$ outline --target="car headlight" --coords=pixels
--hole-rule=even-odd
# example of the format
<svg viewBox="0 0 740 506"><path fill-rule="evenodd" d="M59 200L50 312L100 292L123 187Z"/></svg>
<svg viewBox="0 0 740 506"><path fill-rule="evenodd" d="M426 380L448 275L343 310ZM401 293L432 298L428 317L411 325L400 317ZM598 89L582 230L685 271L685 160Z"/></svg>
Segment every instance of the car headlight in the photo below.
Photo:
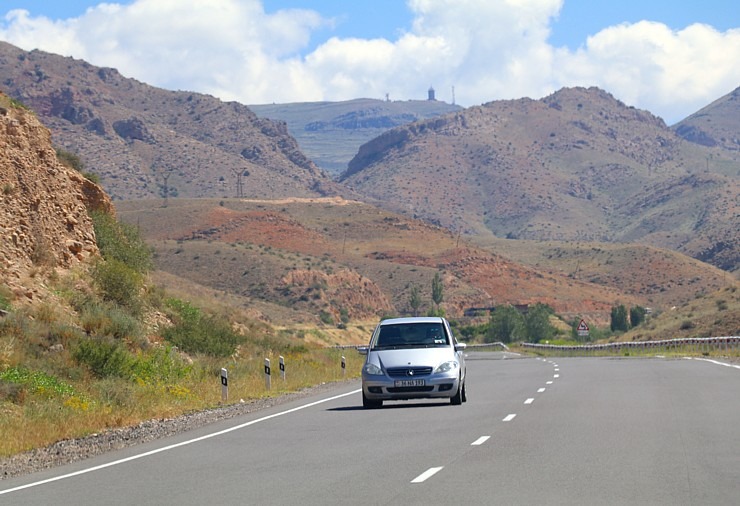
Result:
<svg viewBox="0 0 740 506"><path fill-rule="evenodd" d="M363 368L363 372L364 372L369 375L382 375L383 373L382 369L377 365L373 363L366 363Z"/></svg>
<svg viewBox="0 0 740 506"><path fill-rule="evenodd" d="M454 370L458 367L458 363L455 361L450 361L442 363L438 366L434 372L437 373L446 373L450 371Z"/></svg>

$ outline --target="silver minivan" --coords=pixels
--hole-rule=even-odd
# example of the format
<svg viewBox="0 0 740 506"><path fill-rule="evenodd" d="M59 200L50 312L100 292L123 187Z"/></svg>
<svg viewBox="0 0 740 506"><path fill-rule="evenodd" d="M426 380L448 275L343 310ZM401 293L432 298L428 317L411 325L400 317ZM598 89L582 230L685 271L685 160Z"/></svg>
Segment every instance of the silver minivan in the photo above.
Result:
<svg viewBox="0 0 740 506"><path fill-rule="evenodd" d="M358 349L366 358L362 371L362 398L364 408L380 408L385 400L403 400L425 398L449 398L452 405L459 405L466 401L466 371L464 353L466 344L457 342L446 319L439 317L409 317L382 320L373 332L369 345Z"/></svg>

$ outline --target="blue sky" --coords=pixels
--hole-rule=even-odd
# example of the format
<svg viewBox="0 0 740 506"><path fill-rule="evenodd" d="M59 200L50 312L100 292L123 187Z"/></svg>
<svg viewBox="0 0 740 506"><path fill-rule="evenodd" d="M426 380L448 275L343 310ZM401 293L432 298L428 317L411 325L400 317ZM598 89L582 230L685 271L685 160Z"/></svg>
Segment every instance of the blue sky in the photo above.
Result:
<svg viewBox="0 0 740 506"><path fill-rule="evenodd" d="M155 0L108 1L107 5L91 0L0 0L0 39L28 50L36 48L119 69L123 74L162 88L192 90L246 103L335 100L363 97L383 98L387 92L394 100L423 99L430 84L436 88L440 99L450 101L453 86L457 102L464 107L493 100L524 97L540 98L564 86L599 86L630 105L650 110L671 124L740 86L740 9L730 0L597 2L593 0L197 0L174 2Z"/></svg>

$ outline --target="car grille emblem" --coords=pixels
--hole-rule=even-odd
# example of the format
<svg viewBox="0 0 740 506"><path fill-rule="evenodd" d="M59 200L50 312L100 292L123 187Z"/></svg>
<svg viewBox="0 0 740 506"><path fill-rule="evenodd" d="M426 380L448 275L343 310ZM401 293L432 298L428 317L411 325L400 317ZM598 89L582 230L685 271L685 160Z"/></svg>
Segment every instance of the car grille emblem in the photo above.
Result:
<svg viewBox="0 0 740 506"><path fill-rule="evenodd" d="M407 373L408 376L412 376L414 375L414 371L411 369L409 369Z"/></svg>

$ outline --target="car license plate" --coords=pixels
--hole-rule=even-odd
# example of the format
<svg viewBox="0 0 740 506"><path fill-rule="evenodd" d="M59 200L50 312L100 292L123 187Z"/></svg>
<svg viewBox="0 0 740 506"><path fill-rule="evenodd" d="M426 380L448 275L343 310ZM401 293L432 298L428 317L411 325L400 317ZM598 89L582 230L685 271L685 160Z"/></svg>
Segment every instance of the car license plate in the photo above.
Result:
<svg viewBox="0 0 740 506"><path fill-rule="evenodd" d="M395 387L420 387L425 386L425 380L421 379L415 379L411 380L395 380Z"/></svg>

